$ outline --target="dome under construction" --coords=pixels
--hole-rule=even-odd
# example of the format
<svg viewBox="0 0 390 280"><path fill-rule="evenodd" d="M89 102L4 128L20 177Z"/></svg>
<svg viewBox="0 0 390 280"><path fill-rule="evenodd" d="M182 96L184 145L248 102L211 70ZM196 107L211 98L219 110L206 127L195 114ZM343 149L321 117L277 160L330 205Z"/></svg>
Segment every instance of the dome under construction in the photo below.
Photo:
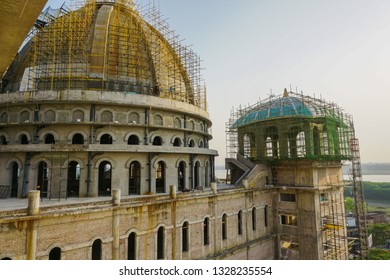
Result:
<svg viewBox="0 0 390 280"><path fill-rule="evenodd" d="M154 7L149 7L142 15L132 1L88 1L73 9L64 5L59 9L46 9L39 17L21 49L3 77L0 98L0 144L1 160L0 185L7 189L2 196L25 197L29 190L40 189L42 196L53 197L84 196L109 196L113 187L121 189L124 195L167 193L169 185L176 185L179 190L187 190L209 186L214 176L214 157L218 152L209 148L211 122L207 113L205 92L201 86L199 58L192 50L179 44L178 38L168 27Z"/></svg>
<svg viewBox="0 0 390 280"><path fill-rule="evenodd" d="M126 92L130 94L142 94L158 96L186 102L200 106L204 106L203 92L200 87L200 59L192 50L179 44L177 37L173 37L167 26L157 24L153 25L147 22L136 9L132 1L87 1L86 5L72 12L64 5L59 9L55 10L48 8L39 18L25 45L3 79L3 91L72 90L76 89ZM157 15L149 15L151 23L158 20Z"/></svg>

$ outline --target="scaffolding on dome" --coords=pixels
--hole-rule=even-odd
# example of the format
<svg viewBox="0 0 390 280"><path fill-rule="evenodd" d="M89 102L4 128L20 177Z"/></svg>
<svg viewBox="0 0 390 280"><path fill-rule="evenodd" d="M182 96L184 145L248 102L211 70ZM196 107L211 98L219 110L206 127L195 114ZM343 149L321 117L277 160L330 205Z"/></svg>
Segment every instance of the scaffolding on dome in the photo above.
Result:
<svg viewBox="0 0 390 280"><path fill-rule="evenodd" d="M351 170L355 203L355 212L358 229L358 258L366 259L368 255L368 246L366 222L366 206L364 202L359 143L356 137L352 116L344 112L344 110L335 103L285 90L284 94L278 98L273 95L250 106L233 110L226 125L226 148L227 160L246 158L253 162L266 162L271 166L282 160L310 160L352 162L352 170ZM344 209L341 209L342 201L339 197L332 197L325 203L321 204L321 214L324 221L322 235L324 260L337 256L344 256L346 253L344 249L347 241L344 235L345 230L339 227L344 214ZM259 132L259 127L264 127L263 133ZM284 139L279 139L279 135L283 135ZM286 102L287 98L290 98L290 103ZM333 222L326 218L332 217ZM291 128L288 132L286 127ZM307 126L310 120L311 125Z"/></svg>
<svg viewBox="0 0 390 280"><path fill-rule="evenodd" d="M135 4L129 0L118 1L84 0L73 0L68 7L65 3L58 9L47 8L40 16L25 41L25 47L20 51L25 52L29 50L29 65L26 69L19 87L22 91L85 89L107 91L117 91L158 96L193 104L207 111L206 91L201 73L201 59L189 46L185 46L182 39L172 30L166 20L162 16L155 4L150 1L144 5L142 0ZM99 6L104 3L114 7L110 20L109 26L96 24L96 16ZM95 37L93 47L90 43L97 31L105 35L100 38ZM95 34L90 33L92 24L95 24Z"/></svg>
<svg viewBox="0 0 390 280"><path fill-rule="evenodd" d="M276 97L272 95L267 99L259 101L253 105L232 110L230 118L226 124L227 146L227 153L230 157L238 152L250 160L272 162L280 160L312 159L325 160L335 159L340 160L350 160L352 157L349 142L349 135L350 127L354 127L351 115L347 114L335 103L293 92L285 92L283 97ZM255 141L255 136L251 130L260 124L270 127L264 133L264 139ZM286 141L277 138L282 128L288 126L292 127L291 131L286 131ZM304 129L309 118L312 123L317 123L317 128ZM245 132L240 141L237 133L238 128ZM258 147L259 143L264 145L264 149ZM278 123L278 127L273 124L276 119ZM241 150L238 142L242 141Z"/></svg>

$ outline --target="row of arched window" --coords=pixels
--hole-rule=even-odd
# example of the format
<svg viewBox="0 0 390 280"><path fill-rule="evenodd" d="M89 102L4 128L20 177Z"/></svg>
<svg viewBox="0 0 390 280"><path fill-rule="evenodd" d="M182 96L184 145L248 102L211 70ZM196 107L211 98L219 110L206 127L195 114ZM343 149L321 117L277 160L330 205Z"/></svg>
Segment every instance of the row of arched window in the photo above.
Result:
<svg viewBox="0 0 390 280"><path fill-rule="evenodd" d="M19 133L15 142L24 145L31 143L31 136L27 133ZM108 133L104 133L106 134L99 135L98 138L100 144L113 144L114 139L112 135ZM83 145L86 140L84 135L80 133L75 133L71 138L71 144L81 144ZM55 136L51 133L46 133L43 138L43 144L55 144L56 142ZM139 145L141 141L140 140L138 135L132 134L127 139L127 145ZM186 147L196 147L203 148L206 146L203 140L199 140L197 145L194 139L189 139ZM152 145L157 146L163 146L164 141L161 136L154 136L151 140ZM179 147L184 146L184 142L182 138L178 137L174 137L172 143L173 147ZM7 145L8 143L6 135L3 133L0 137L0 145Z"/></svg>
<svg viewBox="0 0 390 280"><path fill-rule="evenodd" d="M207 132L207 126L201 122L197 125L193 120L189 120L184 126L184 121L175 116L173 124L174 128L194 130L198 130L202 132ZM103 110L99 115L99 121L103 123L122 123L126 122L126 116L117 118L119 119L114 119L114 115L113 111L107 110ZM50 109L43 112L43 121L47 123L61 122L65 122L67 120L60 117L56 117L57 115L55 111ZM82 110L74 110L72 113L72 122L80 123L85 122L85 112ZM28 123L32 120L30 111L24 109L19 115L19 123ZM135 112L133 112L128 115L127 122L130 124L141 124L141 118L139 114ZM166 125L162 116L157 114L153 115L153 125L158 126L162 126ZM0 123L8 123L9 118L7 113L3 112L0 116ZM34 116L34 122L39 121L40 118L37 110L33 114Z"/></svg>
<svg viewBox="0 0 390 280"><path fill-rule="evenodd" d="M325 124L321 131L317 126L313 127L311 137L308 137L305 131L298 127L292 127L289 132L286 143L280 143L278 128L274 127L269 127L264 130L264 147L260 150L264 153L259 158L269 158L269 159L282 157L295 158L302 158L307 156L309 150L315 156L327 156L331 154L335 154L337 155L341 153L347 155L348 153L348 144L347 137L344 137L345 132L339 128L336 129L337 132L333 138L333 144L330 148L329 141L329 137ZM257 145L256 136L252 133L248 133L243 136L242 142L243 144L243 154L248 158L257 158ZM281 155L282 150L287 154ZM310 139L310 143L307 143L306 139ZM280 145L287 145L281 149Z"/></svg>
<svg viewBox="0 0 390 280"><path fill-rule="evenodd" d="M165 246L166 240L164 227L160 226L157 231L156 242L157 240L156 247L155 245L157 259L165 259ZM188 221L186 221L182 224L181 233L181 249L183 253L189 251L190 237L190 225ZM131 232L128 237L127 256L127 260L135 260L137 254L136 250L137 246L136 247L137 236L135 232ZM102 260L102 239L96 239L93 243L91 249L91 260ZM210 245L210 218L206 217L203 221L203 245L205 246ZM221 239L224 240L228 239L228 218L227 214L223 214L221 220ZM237 214L237 235L243 235L243 212L241 209ZM49 260L60 260L62 251L60 247L54 247L49 253ZM256 219L257 211L255 207L251 210L252 229L254 232L257 228L257 221ZM267 204L264 208L264 226L268 227L268 207ZM11 258L3 258L3 260L9 259Z"/></svg>

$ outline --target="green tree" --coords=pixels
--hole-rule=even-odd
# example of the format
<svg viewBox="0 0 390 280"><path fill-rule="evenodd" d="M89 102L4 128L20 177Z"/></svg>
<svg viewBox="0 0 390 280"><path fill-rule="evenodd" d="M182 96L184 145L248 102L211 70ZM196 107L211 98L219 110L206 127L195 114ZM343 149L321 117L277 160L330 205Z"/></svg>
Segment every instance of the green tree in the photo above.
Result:
<svg viewBox="0 0 390 280"><path fill-rule="evenodd" d="M387 250L376 248L370 248L368 254L368 259L371 260L390 260L390 252L387 251Z"/></svg>
<svg viewBox="0 0 390 280"><path fill-rule="evenodd" d="M373 245L376 246L386 245L387 241L390 240L390 224L386 224L374 224L368 227L368 233L373 235Z"/></svg>
<svg viewBox="0 0 390 280"><path fill-rule="evenodd" d="M345 197L345 202L344 200L345 206L345 210L348 214L348 212L353 212L354 214L355 210L355 202L353 198L349 197Z"/></svg>

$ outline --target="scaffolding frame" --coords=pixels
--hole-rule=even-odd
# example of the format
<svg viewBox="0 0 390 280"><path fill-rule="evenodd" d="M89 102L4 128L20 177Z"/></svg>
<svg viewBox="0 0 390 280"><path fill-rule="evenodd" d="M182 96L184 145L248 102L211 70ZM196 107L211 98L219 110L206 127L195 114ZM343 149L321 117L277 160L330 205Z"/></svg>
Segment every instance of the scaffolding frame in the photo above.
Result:
<svg viewBox="0 0 390 280"><path fill-rule="evenodd" d="M292 112L286 111L281 112L282 116L278 115L274 108L283 107L284 98L277 98L273 95L266 99L260 100L253 105L242 108L233 109L229 120L226 124L226 147L228 156L232 156L235 151L239 151L243 156L256 161L265 161L269 162L281 160L293 160L305 158L319 160L349 160L352 158L349 143L349 127L352 123L352 117L344 112L342 108L332 102L328 102L321 98L317 98L292 92L289 92L284 94L316 109L316 114L313 116L295 115ZM253 140L255 137L252 131L253 127L257 127L258 120L256 117L262 114L268 114L268 118L262 121L263 126L269 125L269 130L265 131L263 142L264 147L258 147L258 141ZM285 132L287 140L282 143L278 137L283 126L287 126L291 127L290 131ZM237 127L246 132L241 137L247 136L240 145ZM304 128L309 119L311 123L317 124L318 128ZM280 127L275 127L272 120L277 120ZM300 108L304 114L304 108ZM261 149L262 153L258 153Z"/></svg>
<svg viewBox="0 0 390 280"><path fill-rule="evenodd" d="M64 4L58 9L47 8L40 16L26 39L25 45L30 47L23 50L29 49L29 64L21 80L19 90L35 92L39 90L66 90L77 89L122 92L157 96L189 103L207 111L206 90L201 72L202 70L200 56L193 51L191 47L183 44L183 39L173 31L160 12L154 0L144 5L140 0L137 5L130 1L125 1L73 0L69 7ZM96 14L102 4L112 6L113 10L108 19L109 23L108 27L96 25L91 28L96 20ZM90 43L96 32L104 33L106 38L101 38Z"/></svg>
<svg viewBox="0 0 390 280"><path fill-rule="evenodd" d="M321 226L320 237L322 248L322 260L343 260L348 259L348 239L345 224L345 214L343 196L342 191L338 194L331 191L319 195Z"/></svg>

